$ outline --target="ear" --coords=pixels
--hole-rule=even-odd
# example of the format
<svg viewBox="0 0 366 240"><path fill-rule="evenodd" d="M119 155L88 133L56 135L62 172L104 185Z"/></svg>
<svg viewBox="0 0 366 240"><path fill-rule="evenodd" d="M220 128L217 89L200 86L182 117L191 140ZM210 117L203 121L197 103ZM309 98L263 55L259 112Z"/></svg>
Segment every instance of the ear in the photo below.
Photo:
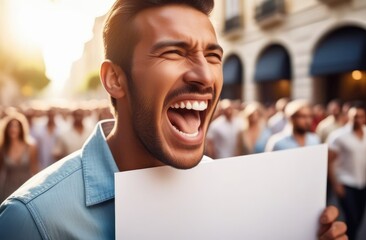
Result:
<svg viewBox="0 0 366 240"><path fill-rule="evenodd" d="M105 89L109 94L111 96L116 99L122 98L126 95L127 87L126 83L127 79L125 74L123 70L118 66L113 63L109 60L105 60L102 64L100 70L100 78L103 85Z"/></svg>

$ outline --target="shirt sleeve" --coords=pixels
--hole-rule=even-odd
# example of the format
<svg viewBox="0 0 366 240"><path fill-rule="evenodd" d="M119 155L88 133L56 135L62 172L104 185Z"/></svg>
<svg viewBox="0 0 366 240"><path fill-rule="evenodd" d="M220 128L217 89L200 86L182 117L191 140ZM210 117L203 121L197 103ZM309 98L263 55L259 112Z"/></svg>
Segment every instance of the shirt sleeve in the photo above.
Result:
<svg viewBox="0 0 366 240"><path fill-rule="evenodd" d="M21 202L17 200L12 199L10 200L6 200L0 207L0 239L42 239L42 238L34 221L32 216L26 206Z"/></svg>

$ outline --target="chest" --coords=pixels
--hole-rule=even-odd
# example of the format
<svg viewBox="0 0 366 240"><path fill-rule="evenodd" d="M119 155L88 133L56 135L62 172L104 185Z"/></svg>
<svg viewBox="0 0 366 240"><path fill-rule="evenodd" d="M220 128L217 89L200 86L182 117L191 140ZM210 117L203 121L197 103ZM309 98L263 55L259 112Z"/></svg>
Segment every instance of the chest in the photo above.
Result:
<svg viewBox="0 0 366 240"><path fill-rule="evenodd" d="M341 152L342 151L347 154L351 154L360 155L366 156L366 138L365 136L361 138L353 134L350 134L346 136L340 141Z"/></svg>
<svg viewBox="0 0 366 240"><path fill-rule="evenodd" d="M11 146L6 154L6 161L8 165L18 165L26 162L26 156L28 152L28 149L26 145L25 144L21 144L23 145Z"/></svg>

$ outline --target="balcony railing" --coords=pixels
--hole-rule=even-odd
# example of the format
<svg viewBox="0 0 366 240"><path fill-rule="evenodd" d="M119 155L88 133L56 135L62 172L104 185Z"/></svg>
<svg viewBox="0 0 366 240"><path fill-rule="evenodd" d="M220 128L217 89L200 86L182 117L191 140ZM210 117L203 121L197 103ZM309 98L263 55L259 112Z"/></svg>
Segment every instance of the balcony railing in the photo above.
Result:
<svg viewBox="0 0 366 240"><path fill-rule="evenodd" d="M243 27L243 16L239 15L233 17L229 19L227 19L225 20L224 29L224 33L228 33L233 32L239 30Z"/></svg>
<svg viewBox="0 0 366 240"><path fill-rule="evenodd" d="M255 11L255 18L259 25L264 26L266 26L274 24L279 22L282 21L286 13L285 1L283 0L267 0L257 5Z"/></svg>
<svg viewBox="0 0 366 240"><path fill-rule="evenodd" d="M335 4L343 2L349 2L352 0L318 0L318 1L323 3L325 4L332 5L330 4Z"/></svg>

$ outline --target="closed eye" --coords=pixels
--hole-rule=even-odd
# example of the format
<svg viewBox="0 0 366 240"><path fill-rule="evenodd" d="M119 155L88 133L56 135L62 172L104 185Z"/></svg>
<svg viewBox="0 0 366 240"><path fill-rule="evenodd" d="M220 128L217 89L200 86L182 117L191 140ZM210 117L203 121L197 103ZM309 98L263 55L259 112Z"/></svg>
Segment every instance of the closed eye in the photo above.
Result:
<svg viewBox="0 0 366 240"><path fill-rule="evenodd" d="M171 56L175 55L180 56L184 56L185 54L183 51L176 49L172 50L169 50L162 53L162 56Z"/></svg>
<svg viewBox="0 0 366 240"><path fill-rule="evenodd" d="M207 57L209 61L214 61L215 63L217 62L221 63L222 59L222 58L221 54L215 53L216 52L213 52L206 54L206 59Z"/></svg>

